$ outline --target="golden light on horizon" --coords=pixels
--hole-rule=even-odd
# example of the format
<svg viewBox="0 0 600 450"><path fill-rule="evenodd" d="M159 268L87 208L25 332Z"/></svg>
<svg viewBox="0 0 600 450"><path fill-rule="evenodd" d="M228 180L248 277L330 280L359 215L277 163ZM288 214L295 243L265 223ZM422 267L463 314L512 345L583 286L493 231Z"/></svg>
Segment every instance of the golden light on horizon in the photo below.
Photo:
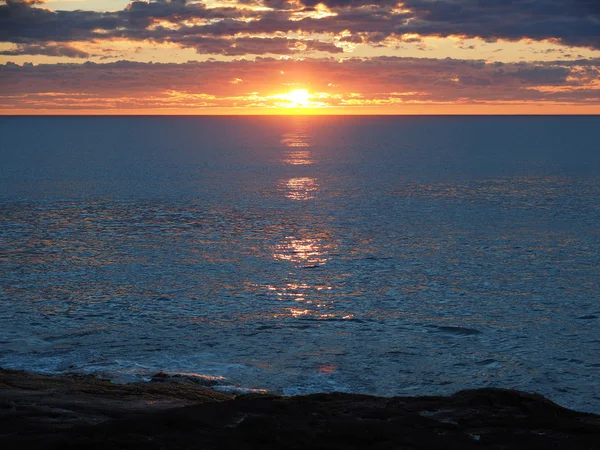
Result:
<svg viewBox="0 0 600 450"><path fill-rule="evenodd" d="M277 106L289 108L305 108L317 106L311 101L312 95L305 89L296 89L288 93L275 95L274 97L284 101L277 103Z"/></svg>
<svg viewBox="0 0 600 450"><path fill-rule="evenodd" d="M307 90L303 89L296 89L287 94L284 94L284 98L290 102L290 107L305 107L309 105L310 100L310 96Z"/></svg>

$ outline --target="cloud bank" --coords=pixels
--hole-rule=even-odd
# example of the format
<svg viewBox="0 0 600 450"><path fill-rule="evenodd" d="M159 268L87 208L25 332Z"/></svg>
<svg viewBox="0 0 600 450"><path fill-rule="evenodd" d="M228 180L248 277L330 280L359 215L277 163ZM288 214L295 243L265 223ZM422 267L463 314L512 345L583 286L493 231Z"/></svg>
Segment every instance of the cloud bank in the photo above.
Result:
<svg viewBox="0 0 600 450"><path fill-rule="evenodd" d="M341 106L357 108L376 105L445 104L505 104L513 102L549 102L567 104L600 105L600 60L562 61L543 63L488 63L482 61L380 57L367 59L351 59L340 62L332 58L296 60L291 59L259 58L254 61L210 62L193 62L182 64L158 64L121 61L108 64L5 65L0 67L0 76L12 89L0 96L2 108L104 108L133 109L137 108L260 107L274 107L278 105L278 94L296 87L309 88L314 102L324 106Z"/></svg>
<svg viewBox="0 0 600 450"><path fill-rule="evenodd" d="M540 41L549 40L567 45L600 49L600 3L596 0L407 0L400 2L384 0L334 0L272 1L227 3L232 6L208 7L204 4L182 0L134 1L122 10L111 12L85 11L51 11L42 4L20 0L6 0L4 5L0 5L0 41L18 44L66 43L76 41L108 40L115 38L162 43L174 43L182 47L194 48L201 52L232 54L231 46L257 36L266 39L282 39L281 34L318 35L328 39L341 38L379 45L391 37L402 40L404 36L437 37L459 36L467 38L478 38L489 41L530 39ZM334 44L325 45L312 38L312 46L320 51L339 52ZM269 52L287 54L285 46L273 45Z"/></svg>
<svg viewBox="0 0 600 450"><path fill-rule="evenodd" d="M314 106L361 108L368 106L512 104L532 102L538 104L599 105L599 59L574 57L583 48L600 50L600 0L587 0L275 0L218 0L208 5L198 1L174 0L133 1L117 11L84 10L56 11L49 7L53 4L34 0L0 0L0 58L30 57L37 64L0 64L0 106L3 110L80 109L192 108L209 107L242 108L281 106L281 93L297 88L309 90ZM555 46L539 52L554 52L563 61L538 61L533 50L521 57L522 62L501 63L490 60L402 57L402 44L423 43L426 38L461 40L477 39L481 42L533 41ZM102 54L130 56L143 46L154 45L165 53L179 49L205 56L205 62L171 63L144 63L125 60L103 64L82 61ZM69 58L69 64L38 64L41 57ZM398 56L381 56L381 49L393 48ZM472 42L456 46L464 51L476 49ZM363 49L360 57L352 57L351 50L359 45Z"/></svg>

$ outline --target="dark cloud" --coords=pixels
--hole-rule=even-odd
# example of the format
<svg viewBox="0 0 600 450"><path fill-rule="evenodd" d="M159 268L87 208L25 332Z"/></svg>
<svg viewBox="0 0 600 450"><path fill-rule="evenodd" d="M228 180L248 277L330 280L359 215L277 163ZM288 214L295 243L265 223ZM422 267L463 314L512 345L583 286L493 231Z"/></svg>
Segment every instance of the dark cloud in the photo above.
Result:
<svg viewBox="0 0 600 450"><path fill-rule="evenodd" d="M66 41L100 39L113 36L136 38L136 34L158 21L177 23L187 20L198 19L216 20L223 19L236 19L254 15L233 7L208 9L201 3L187 5L185 1L179 0L146 2L136 1L129 4L124 10L113 12L81 11L52 11L44 8L32 7L26 2L10 0L4 5L0 5L0 41L22 43L42 40L55 41Z"/></svg>
<svg viewBox="0 0 600 450"><path fill-rule="evenodd" d="M454 34L493 40L501 38L513 40L527 38L536 40L557 39L568 45L576 45L600 48L600 2L595 0L439 0L404 0L404 6L414 12L414 30L420 34L444 36Z"/></svg>
<svg viewBox="0 0 600 450"><path fill-rule="evenodd" d="M398 0L303 0L302 3L307 6L315 6L320 3L325 5L331 8L348 8L360 6L371 5L396 5L398 2Z"/></svg>
<svg viewBox="0 0 600 450"><path fill-rule="evenodd" d="M33 43L37 41L60 41L89 40L96 36L94 30L113 30L128 24L115 13L101 13L90 11L61 11L55 12L42 8L32 7L26 2L10 0L4 5L0 5L0 41L18 43Z"/></svg>
<svg viewBox="0 0 600 450"><path fill-rule="evenodd" d="M248 37L233 39L227 39L216 37L204 37L186 36L170 41L188 48L194 48L199 54L217 54L231 56L241 56L249 54L256 55L274 54L281 55L291 55L305 52L318 51L330 53L339 53L343 52L342 48L336 47L334 44L312 40L307 40L291 39L279 37L267 38L256 38Z"/></svg>
<svg viewBox="0 0 600 450"><path fill-rule="evenodd" d="M46 9L29 7L27 3L10 0L5 6L0 6L0 41L18 43L19 49L4 52L5 55L45 54L51 56L86 57L90 55L65 44L61 46L47 41L69 42L79 40L93 40L111 38L120 38L136 40L147 40L159 43L174 43L187 48L193 48L199 53L233 56L274 54L287 55L310 51L337 53L344 51L331 43L308 39L303 40L280 37L244 37L230 38L234 33L210 32L215 26L182 26L177 31L159 25L148 28L158 20L176 23L192 19L220 19L215 27L226 27L230 24L245 24L234 19L255 15L235 8L219 8L207 9L201 4L187 5L185 0L157 1L149 3L137 1L131 3L122 11L105 13L89 11L62 11L54 12Z"/></svg>
<svg viewBox="0 0 600 450"><path fill-rule="evenodd" d="M367 30L360 26L367 17L376 13L381 15L381 11L360 8L368 5L392 9L399 2L395 0L303 0L303 4L312 7L319 3L325 4L340 14L340 18L351 19L349 12L354 11L354 26L348 27L352 31L377 32L388 34L403 34L414 33L426 36L441 36L460 35L468 37L478 37L489 40L505 39L516 40L527 38L538 40L554 39L568 45L582 46L600 48L600 0L401 0L402 8L410 10L410 14L402 16L396 15L388 16L388 25Z"/></svg>
<svg viewBox="0 0 600 450"><path fill-rule="evenodd" d="M32 5L37 4L41 4L45 3L46 0L3 0L6 2L5 3L14 5L19 4L27 4Z"/></svg>
<svg viewBox="0 0 600 450"><path fill-rule="evenodd" d="M87 58L91 55L89 53L69 45L64 45L53 43L46 44L19 44L16 49L10 50L0 51L0 55L7 55L11 56L20 55L40 55L65 57L76 58Z"/></svg>
<svg viewBox="0 0 600 450"><path fill-rule="evenodd" d="M183 0L134 1L121 11L111 12L81 11L52 11L23 0L7 0L0 8L0 41L25 44L118 38L159 42L172 42L190 46L208 53L224 53L207 50L207 45L198 45L202 40L205 44L217 37L237 37L245 39L257 35L294 32L338 34L350 32L353 42L367 42L377 45L390 36L402 39L405 35L478 37L490 41L499 39L516 40L527 38L535 40L552 40L568 45L600 49L600 0L404 0L400 11L395 0L304 0L302 4L287 0L263 0L262 4L275 9L267 11L256 11L234 7L207 8L203 3L189 3ZM320 2L335 10L336 16L293 20L295 14L312 10ZM337 52L337 46L320 44L322 48ZM162 27L160 22L167 22L177 27ZM215 45L226 46L224 41L214 40ZM244 0L245 4L257 4L256 0Z"/></svg>

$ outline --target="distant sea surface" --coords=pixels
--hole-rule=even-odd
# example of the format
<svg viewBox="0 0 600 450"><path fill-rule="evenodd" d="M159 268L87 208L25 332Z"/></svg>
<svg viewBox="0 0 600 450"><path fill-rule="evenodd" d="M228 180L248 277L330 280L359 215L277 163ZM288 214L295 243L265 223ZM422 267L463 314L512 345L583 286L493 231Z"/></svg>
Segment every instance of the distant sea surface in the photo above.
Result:
<svg viewBox="0 0 600 450"><path fill-rule="evenodd" d="M158 371L199 375L226 390L263 389L288 395L334 390L382 395L446 394L465 388L497 386L541 393L564 406L600 414L600 117L0 117L0 366L49 373L95 373L121 382L146 379Z"/></svg>

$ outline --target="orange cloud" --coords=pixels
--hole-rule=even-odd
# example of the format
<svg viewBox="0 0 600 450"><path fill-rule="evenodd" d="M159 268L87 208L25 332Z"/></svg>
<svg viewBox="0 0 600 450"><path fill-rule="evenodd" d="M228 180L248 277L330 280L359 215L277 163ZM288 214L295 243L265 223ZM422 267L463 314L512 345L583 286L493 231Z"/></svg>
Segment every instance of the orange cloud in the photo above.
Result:
<svg viewBox="0 0 600 450"><path fill-rule="evenodd" d="M179 64L162 64L122 62L106 64L1 65L0 107L6 114L12 111L69 110L75 112L92 108L127 111L139 110L209 112L224 109L246 113L254 108L272 111L278 108L294 108L309 112L337 111L347 113L368 112L378 108L390 112L409 112L417 107L444 107L448 104L474 108L501 106L519 114L523 105L536 105L596 108L600 105L600 88L597 81L600 70L600 59L569 62L491 64L481 61L381 57L366 59L355 58L342 61L327 58L298 60L290 59L259 58L255 61L238 60L227 62L210 61Z"/></svg>

